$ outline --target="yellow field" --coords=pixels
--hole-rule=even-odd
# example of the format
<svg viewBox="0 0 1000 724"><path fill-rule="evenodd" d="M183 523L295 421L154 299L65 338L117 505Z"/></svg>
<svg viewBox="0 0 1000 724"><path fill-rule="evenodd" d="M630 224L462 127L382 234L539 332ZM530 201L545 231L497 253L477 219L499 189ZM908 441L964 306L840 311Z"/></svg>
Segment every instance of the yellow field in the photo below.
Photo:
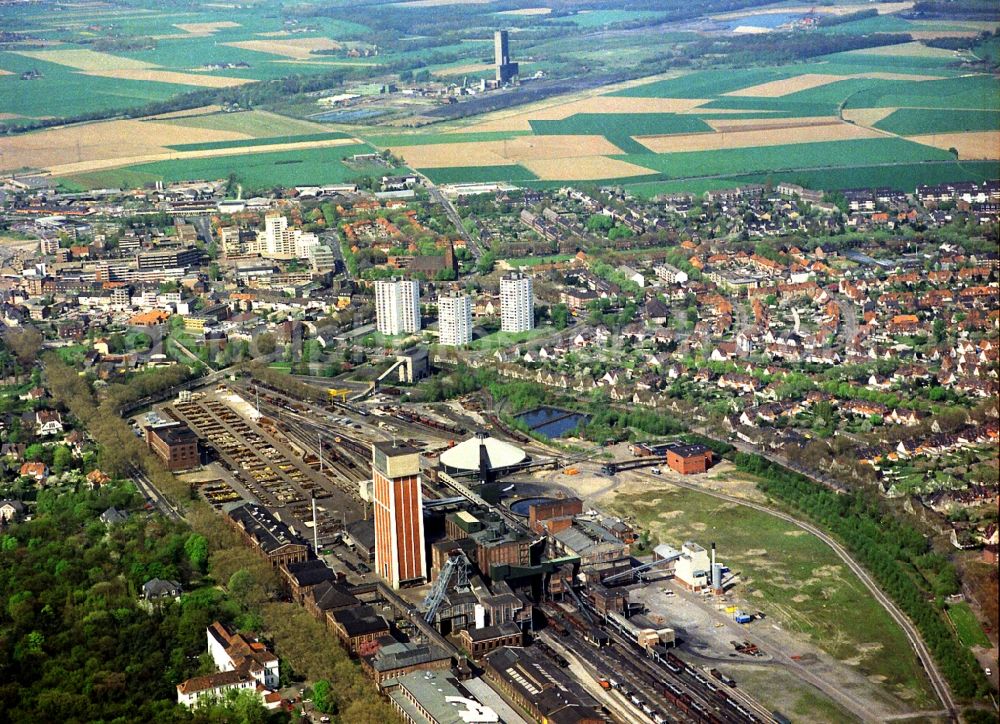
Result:
<svg viewBox="0 0 1000 724"><path fill-rule="evenodd" d="M312 54L312 50L336 50L341 48L340 44L328 38L300 38L291 40L256 40L231 42L222 44L234 47L277 55L297 60L315 58Z"/></svg>
<svg viewBox="0 0 1000 724"><path fill-rule="evenodd" d="M123 165L131 156L166 152L166 146L190 143L251 139L249 134L194 128L188 128L164 122L132 120L117 120L50 129L7 137L0 137L0 156L4 169L9 170L23 167L46 168L70 162L101 161L111 159L125 160L118 165Z"/></svg>
<svg viewBox="0 0 1000 724"><path fill-rule="evenodd" d="M954 30L932 31L910 31L909 34L915 40L927 40L944 37L953 38L958 38L975 37L979 35L979 31L971 30Z"/></svg>
<svg viewBox="0 0 1000 724"><path fill-rule="evenodd" d="M705 119L705 122L717 132L745 131L805 127L816 127L840 124L840 120L834 116L822 116L818 117L778 118L744 119Z"/></svg>
<svg viewBox="0 0 1000 724"><path fill-rule="evenodd" d="M941 76L915 75L892 73L875 72L858 74L840 75L818 74L809 73L785 79L763 83L723 94L729 96L774 98L786 96L795 93L848 79L863 78L873 78L887 80L904 80L915 81L940 80Z"/></svg>
<svg viewBox="0 0 1000 724"><path fill-rule="evenodd" d="M217 113L221 112L221 106L217 105L209 105L196 108L175 111L148 117L143 120L166 120Z"/></svg>
<svg viewBox="0 0 1000 724"><path fill-rule="evenodd" d="M569 158L524 160L520 164L529 169L542 180L595 180L653 174L651 170L623 161L602 156L580 156Z"/></svg>
<svg viewBox="0 0 1000 724"><path fill-rule="evenodd" d="M221 22L189 23L176 24L173 26L189 34L202 36L214 34L217 30L231 28L241 27L239 23L228 21Z"/></svg>
<svg viewBox="0 0 1000 724"><path fill-rule="evenodd" d="M60 49L56 50L32 51L11 51L20 55L39 60L46 61L85 71L121 70L130 69L153 69L158 67L148 62L93 51L88 49Z"/></svg>
<svg viewBox="0 0 1000 724"><path fill-rule="evenodd" d="M675 113L688 111L709 101L702 99L652 98L632 97L592 96L528 111L518 112L455 130L454 132L512 131L531 130L530 120L561 120L578 113Z"/></svg>
<svg viewBox="0 0 1000 724"><path fill-rule="evenodd" d="M218 88L231 87L253 82L252 79L245 79L230 77L206 75L154 69L114 69L112 70L90 71L84 73L84 75L130 80L159 82L203 87Z"/></svg>
<svg viewBox="0 0 1000 724"><path fill-rule="evenodd" d="M511 165L539 160L567 159L577 157L590 157L623 153L620 149L602 136L584 135L519 136L505 141L462 142L401 147L396 151L410 166L418 168L442 168L460 166L477 166Z"/></svg>
<svg viewBox="0 0 1000 724"><path fill-rule="evenodd" d="M865 55L876 55L909 57L955 58L954 52L949 50L927 46L915 41L913 42L847 51L852 54Z"/></svg>
<svg viewBox="0 0 1000 724"><path fill-rule="evenodd" d="M469 64L435 70L434 73L438 75L455 75L482 72L493 68L493 65L486 63L473 63Z"/></svg>
<svg viewBox="0 0 1000 724"><path fill-rule="evenodd" d="M349 138L290 143L279 145L264 145L230 148L209 149L194 151L166 151L138 156L133 154L123 158L112 158L61 164L49 167L50 173L55 176L67 176L118 167L167 160L179 160L227 156L236 156L283 151L327 148L359 143L359 139Z"/></svg>
<svg viewBox="0 0 1000 724"><path fill-rule="evenodd" d="M842 114L844 119L863 126L872 126L899 109L888 108L843 109Z"/></svg>
<svg viewBox="0 0 1000 724"><path fill-rule="evenodd" d="M1000 159L1000 131L983 131L981 132L968 132L920 135L908 137L908 140L946 150L954 148L958 151L959 158L964 160L979 159Z"/></svg>
<svg viewBox="0 0 1000 724"><path fill-rule="evenodd" d="M704 151L829 141L833 141L880 137L885 135L863 127L845 123L817 126L802 126L790 128L738 131L722 133L683 134L660 136L636 137L637 141L656 153L666 153L696 151Z"/></svg>

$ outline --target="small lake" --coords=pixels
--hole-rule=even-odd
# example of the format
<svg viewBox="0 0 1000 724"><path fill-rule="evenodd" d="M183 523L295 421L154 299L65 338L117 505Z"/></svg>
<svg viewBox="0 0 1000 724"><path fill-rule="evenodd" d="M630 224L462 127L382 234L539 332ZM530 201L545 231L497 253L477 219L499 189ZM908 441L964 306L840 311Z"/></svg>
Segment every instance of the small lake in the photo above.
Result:
<svg viewBox="0 0 1000 724"><path fill-rule="evenodd" d="M715 21L722 27L729 30L733 30L739 27L755 27L773 29L800 19L808 13L771 13L755 15L751 14L725 20Z"/></svg>
<svg viewBox="0 0 1000 724"><path fill-rule="evenodd" d="M590 416L585 414L547 406L536 408L519 414L515 418L523 422L534 432L550 438L559 438L575 430L579 425L589 422Z"/></svg>

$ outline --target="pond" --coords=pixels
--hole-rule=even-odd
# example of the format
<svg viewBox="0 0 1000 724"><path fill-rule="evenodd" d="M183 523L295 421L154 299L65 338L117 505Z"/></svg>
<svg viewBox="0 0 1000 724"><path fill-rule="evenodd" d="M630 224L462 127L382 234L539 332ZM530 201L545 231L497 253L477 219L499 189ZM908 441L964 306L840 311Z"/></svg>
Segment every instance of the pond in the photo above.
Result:
<svg viewBox="0 0 1000 724"><path fill-rule="evenodd" d="M550 438L556 438L561 437L577 429L580 424L586 424L590 419L589 415L553 407L543 406L519 414L515 417L526 424L534 432Z"/></svg>

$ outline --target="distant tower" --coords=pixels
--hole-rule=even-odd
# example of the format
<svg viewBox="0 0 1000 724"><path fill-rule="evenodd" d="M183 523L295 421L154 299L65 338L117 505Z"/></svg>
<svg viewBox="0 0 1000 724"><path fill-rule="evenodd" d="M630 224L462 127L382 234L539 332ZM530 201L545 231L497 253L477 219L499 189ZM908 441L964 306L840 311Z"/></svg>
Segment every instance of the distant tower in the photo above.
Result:
<svg viewBox="0 0 1000 724"><path fill-rule="evenodd" d="M510 62L509 48L508 43L508 31L504 30L495 31L494 38L496 81L499 84L507 83L518 75L519 69L517 63Z"/></svg>
<svg viewBox="0 0 1000 724"><path fill-rule="evenodd" d="M375 540L375 570L394 590L408 582L423 582L427 577L423 522L419 451L412 447L388 442L375 442L373 446L373 497Z"/></svg>

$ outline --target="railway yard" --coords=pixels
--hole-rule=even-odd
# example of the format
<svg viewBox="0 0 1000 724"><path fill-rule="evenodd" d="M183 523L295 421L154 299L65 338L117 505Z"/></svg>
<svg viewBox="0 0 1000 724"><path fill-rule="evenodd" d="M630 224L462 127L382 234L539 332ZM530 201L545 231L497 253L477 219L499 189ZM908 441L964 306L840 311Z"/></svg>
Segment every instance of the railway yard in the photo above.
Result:
<svg viewBox="0 0 1000 724"><path fill-rule="evenodd" d="M468 509L481 520L497 519L500 531L538 540L514 502L536 500L558 500L576 492L586 501L585 518L595 519L601 491L613 486L619 469L641 472L657 461L623 460L619 449L564 453L507 430L476 404L414 408L382 395L361 403L347 403L322 394L292 395L251 377L232 377L155 406L135 422L174 421L188 425L201 442L203 466L185 479L221 513L245 501L260 505L311 548L361 601L393 613L394 627L415 642L433 643L460 656L466 652L456 628L447 630L426 611L427 601L446 573L440 572L423 585L394 591L372 572L373 560L359 546L358 528L372 527L372 443L397 443L419 452L425 524L439 539L446 519ZM577 681L580 701L592 701L607 722L723 722L785 721L784 715L756 700L738 685L741 667L775 667L798 672L807 684L814 679L806 664L831 665L801 646L793 655L785 639L735 622L730 595L712 596L678 587L670 574L655 569L620 580L625 609L615 612L595 605L594 590L603 590L606 574L582 576L583 584L550 596L545 591L549 581L517 590L517 596L534 610L521 633L533 655ZM491 501L499 491L503 504L485 502L474 473L444 467L440 457L478 429L522 445L528 457L515 468L497 476ZM464 594L445 581L442 591L445 609ZM647 634L667 626L671 639L651 644ZM559 563L568 560L566 548L547 553ZM859 713L859 708L837 703L845 715ZM642 563L626 557L615 571ZM727 586L738 585L738 573L728 578ZM509 586L501 577L493 585ZM528 567L540 565L534 556Z"/></svg>

